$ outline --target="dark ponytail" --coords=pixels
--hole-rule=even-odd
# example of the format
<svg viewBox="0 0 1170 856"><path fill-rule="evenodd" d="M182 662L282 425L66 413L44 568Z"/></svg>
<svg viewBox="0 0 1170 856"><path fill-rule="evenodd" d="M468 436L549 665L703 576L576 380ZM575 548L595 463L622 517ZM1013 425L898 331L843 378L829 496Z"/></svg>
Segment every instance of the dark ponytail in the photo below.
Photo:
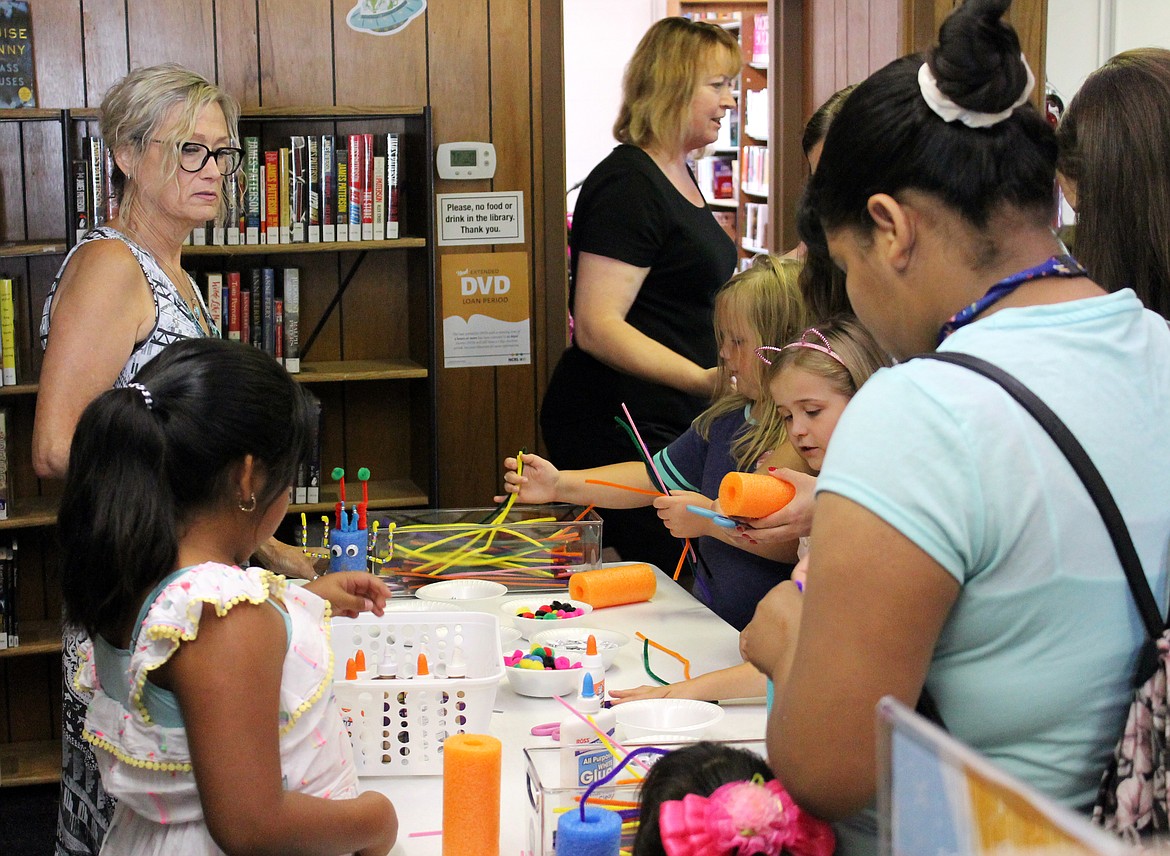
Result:
<svg viewBox="0 0 1170 856"><path fill-rule="evenodd" d="M932 195L982 230L992 214L1006 204L1045 220L1052 210L1056 148L1052 130L1029 103L1013 109L1008 117L988 127L972 128L959 121L945 122L924 100L917 76L924 60L936 76L938 88L961 108L986 114L1008 110L1024 92L1027 74L1015 32L1002 19L1010 0L966 0L942 25L939 44L925 58L919 54L896 60L873 74L850 94L830 127L818 169L809 182L805 203L828 232L849 226L868 233L873 227L866 201L874 194L916 190Z"/></svg>
<svg viewBox="0 0 1170 856"><path fill-rule="evenodd" d="M58 520L62 549L62 578L67 620L72 624L114 638L139 607L142 596L176 566L179 528L194 514L233 506L238 500L230 486L233 466L251 453L264 479L264 489L256 498L258 510L266 509L291 484L298 464L308 456L313 428L308 395L273 359L254 348L217 339L191 339L172 344L137 374L134 387L106 391L85 409L75 432Z"/></svg>

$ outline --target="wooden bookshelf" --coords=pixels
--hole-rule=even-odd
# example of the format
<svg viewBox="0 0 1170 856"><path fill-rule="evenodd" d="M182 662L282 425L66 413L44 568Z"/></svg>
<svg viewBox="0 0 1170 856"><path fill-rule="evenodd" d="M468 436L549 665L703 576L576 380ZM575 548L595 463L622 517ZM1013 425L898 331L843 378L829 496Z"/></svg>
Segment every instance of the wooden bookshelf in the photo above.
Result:
<svg viewBox="0 0 1170 856"><path fill-rule="evenodd" d="M7 242L0 244L0 258L26 258L30 257L58 255L66 253L69 248L64 240L44 241L27 240Z"/></svg>
<svg viewBox="0 0 1170 856"><path fill-rule="evenodd" d="M58 497L32 496L20 496L12 498L9 508L9 517L0 520L0 530L20 529L42 527L55 525L57 516Z"/></svg>
<svg viewBox="0 0 1170 856"><path fill-rule="evenodd" d="M20 643L17 647L0 650L0 659L58 653L61 649L62 626L60 621L51 620L23 621L20 627Z"/></svg>
<svg viewBox="0 0 1170 856"><path fill-rule="evenodd" d="M428 242L426 238L409 238L403 238L372 241L272 243L221 245L193 245L183 246L183 256L247 256L252 257L270 255L335 252L375 251L425 248Z"/></svg>
<svg viewBox="0 0 1170 856"><path fill-rule="evenodd" d="M62 744L60 740L47 740L0 744L0 788L52 783L60 780Z"/></svg>

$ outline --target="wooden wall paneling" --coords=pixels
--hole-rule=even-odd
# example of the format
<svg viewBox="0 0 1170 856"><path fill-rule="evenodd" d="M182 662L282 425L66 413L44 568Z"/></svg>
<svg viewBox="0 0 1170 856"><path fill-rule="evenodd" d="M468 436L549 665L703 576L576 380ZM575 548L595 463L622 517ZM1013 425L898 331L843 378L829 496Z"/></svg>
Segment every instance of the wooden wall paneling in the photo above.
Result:
<svg viewBox="0 0 1170 856"><path fill-rule="evenodd" d="M870 52L871 62L870 73L903 55L900 46L901 27L900 22L900 0L873 0L869 17L870 37Z"/></svg>
<svg viewBox="0 0 1170 856"><path fill-rule="evenodd" d="M496 249L502 252L525 251L528 259L530 321L538 317L538 244L542 237L534 219L536 210L534 174L541 168L539 151L535 150L534 105L539 96L534 90L533 67L530 57L532 28L529 0L494 0L489 4L492 108L492 138L498 150L507 154L501 160L492 185L495 190L521 190L524 194L524 223L525 245L501 245ZM535 449L537 435L536 412L543 389L536 389L534 364L496 367L497 401L496 413L497 441L494 459L482 461L484 484L498 484L502 473L501 461L506 454L514 454L521 447ZM490 494L479 501L490 505ZM540 359L534 350L532 360Z"/></svg>
<svg viewBox="0 0 1170 856"><path fill-rule="evenodd" d="M74 104L62 106L79 106L98 107L108 88L129 71L125 0L87 0L83 5L84 70L85 76L85 105Z"/></svg>
<svg viewBox="0 0 1170 856"><path fill-rule="evenodd" d="M82 5L72 0L37 0L32 9L38 107L62 108L84 104L85 96L84 66L77 59L82 56Z"/></svg>
<svg viewBox="0 0 1170 856"><path fill-rule="evenodd" d="M58 122L22 123L25 155L23 165L24 201L29 239L43 239L58 240L64 238L63 229L65 218L65 198L62 186L62 129Z"/></svg>
<svg viewBox="0 0 1170 856"><path fill-rule="evenodd" d="M534 357L538 357L537 368L538 389L542 397L554 368L568 342L568 280L566 216L567 212L566 196L563 64L563 0L539 0L539 28L534 30L533 54L539 71L537 79L540 88L539 109L534 116L534 134L539 129L539 153L542 169L537 170L537 192L543 194L543 204L538 207L534 196L534 210L541 219L542 242L533 246L542 253L543 269L535 288L543 301L542 314L534 314Z"/></svg>
<svg viewBox="0 0 1170 856"><path fill-rule="evenodd" d="M430 11L408 23L406 27L390 35L382 36L353 30L345 21L355 4L351 2L335 2L333 11L334 69L337 104L360 106L391 106L421 105L427 103L427 17Z"/></svg>
<svg viewBox="0 0 1170 856"><path fill-rule="evenodd" d="M25 206L23 200L24 182L23 163L26 153L22 144L22 127L20 123L3 121L0 125L0 150L6 153L4 169L0 170L0 241L18 241L26 239ZM19 160L14 154L19 153Z"/></svg>
<svg viewBox="0 0 1170 856"><path fill-rule="evenodd" d="M444 141L490 139L492 103L490 85L489 20L487 0L431 0L427 14L429 56L435 58L429 68L429 88L436 144ZM485 504L484 487L497 481L484 482L488 466L498 467L495 423L497 402L495 370L490 367L443 369L441 293L434 333L439 343L437 452L439 463L438 505L445 507L476 506ZM435 193L489 191L491 185L486 181L435 180ZM441 277L442 257L451 253L484 252L489 246L438 248L436 277Z"/></svg>
<svg viewBox="0 0 1170 856"><path fill-rule="evenodd" d="M260 27L260 90L261 104L266 107L334 104L334 57L331 44L332 24L329 5L316 0L258 0Z"/></svg>
<svg viewBox="0 0 1170 856"><path fill-rule="evenodd" d="M853 81L864 79L871 72L870 39L871 3L877 4L878 0L846 0L844 14L846 20L847 44L844 68L838 68L838 89ZM841 77L842 70L845 76L843 81Z"/></svg>
<svg viewBox="0 0 1170 856"><path fill-rule="evenodd" d="M213 82L216 78L214 9L213 0L127 0L127 26L130 68L134 68L174 62L200 74Z"/></svg>
<svg viewBox="0 0 1170 856"><path fill-rule="evenodd" d="M834 0L808 0L808 31L811 44L807 56L807 66L811 89L811 104L805 112L809 114L839 88L836 82L836 17Z"/></svg>
<svg viewBox="0 0 1170 856"><path fill-rule="evenodd" d="M800 142L806 117L804 93L807 89L804 41L805 25L804 0L770 0L769 11L772 33L770 44L769 67L770 109L772 120L771 145L777 148L771 155L773 163L773 179L769 188L769 208L771 220L771 245L776 252L784 252L798 243L794 214L807 177L807 165Z"/></svg>
<svg viewBox="0 0 1170 856"><path fill-rule="evenodd" d="M413 452L411 427L413 418L410 385L401 383L351 382L343 384L345 403L345 462L349 489L351 498L361 495L356 477L358 467L370 467L372 481L400 480L410 478ZM329 470L342 459L336 458L328 466Z"/></svg>
<svg viewBox="0 0 1170 856"><path fill-rule="evenodd" d="M258 10L256 0L219 0L215 4L215 44L217 75L216 83L235 96L244 107L254 107L260 105L258 51L259 41Z"/></svg>

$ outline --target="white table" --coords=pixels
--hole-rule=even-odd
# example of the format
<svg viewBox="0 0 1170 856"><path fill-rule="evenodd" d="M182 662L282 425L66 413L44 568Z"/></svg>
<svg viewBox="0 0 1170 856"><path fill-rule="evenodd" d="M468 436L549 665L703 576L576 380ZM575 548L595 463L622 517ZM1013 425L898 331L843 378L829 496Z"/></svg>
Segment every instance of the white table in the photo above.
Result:
<svg viewBox="0 0 1170 856"><path fill-rule="evenodd" d="M638 631L690 660L692 677L742 662L738 650L738 632L658 570L658 589L651 602L595 610L590 617L590 626L621 631L631 637L631 642L620 650L606 677L607 688L625 688L654 683L643 668L642 643L633 636ZM524 747L556 745L547 737L534 737L529 733L533 725L564 719L568 712L554 699L532 698L514 694L504 678L498 690L489 732L503 743L500 842L500 856L516 856L524 846L528 803L525 788ZM395 804L400 823L399 838L391 856L438 856L441 852L441 836L410 837L410 833L435 831L442 828L442 778L438 776L362 777L361 788L385 793ZM763 703L727 705L725 718L705 736L712 739L741 739L763 737L766 715ZM651 664L656 674L671 682L683 679L682 665L669 655L651 649Z"/></svg>

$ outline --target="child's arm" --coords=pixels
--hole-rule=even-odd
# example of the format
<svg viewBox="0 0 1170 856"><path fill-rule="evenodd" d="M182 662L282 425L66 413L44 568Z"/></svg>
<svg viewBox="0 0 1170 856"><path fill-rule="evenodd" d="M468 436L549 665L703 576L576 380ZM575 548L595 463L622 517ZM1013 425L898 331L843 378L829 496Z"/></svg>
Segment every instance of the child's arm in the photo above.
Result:
<svg viewBox="0 0 1170 856"><path fill-rule="evenodd" d="M763 697L766 693L766 677L749 663L744 663L704 674L692 679L664 686L645 686L624 690L609 690L615 705L630 701L648 698L681 698L712 701L731 699Z"/></svg>
<svg viewBox="0 0 1170 856"><path fill-rule="evenodd" d="M384 856L395 843L398 823L392 804L381 794L366 792L353 799L328 800L283 789L278 730L279 698L286 634L281 616L270 605L241 603L219 618L211 606L204 606L197 639L185 643L156 674L177 696L183 716L202 807L212 838L226 852L339 854L357 851L364 856Z"/></svg>
<svg viewBox="0 0 1170 856"><path fill-rule="evenodd" d="M566 502L582 505L594 504L606 508L636 508L650 505L655 495L594 484L587 484L585 480L598 480L636 488L641 491L657 491L642 463L632 461L582 470L559 470L548 461L537 455L525 453L523 457L523 471L518 476L516 457L505 458L505 490L507 494L517 494L517 501L527 503ZM507 496L496 496L494 500L501 503Z"/></svg>

